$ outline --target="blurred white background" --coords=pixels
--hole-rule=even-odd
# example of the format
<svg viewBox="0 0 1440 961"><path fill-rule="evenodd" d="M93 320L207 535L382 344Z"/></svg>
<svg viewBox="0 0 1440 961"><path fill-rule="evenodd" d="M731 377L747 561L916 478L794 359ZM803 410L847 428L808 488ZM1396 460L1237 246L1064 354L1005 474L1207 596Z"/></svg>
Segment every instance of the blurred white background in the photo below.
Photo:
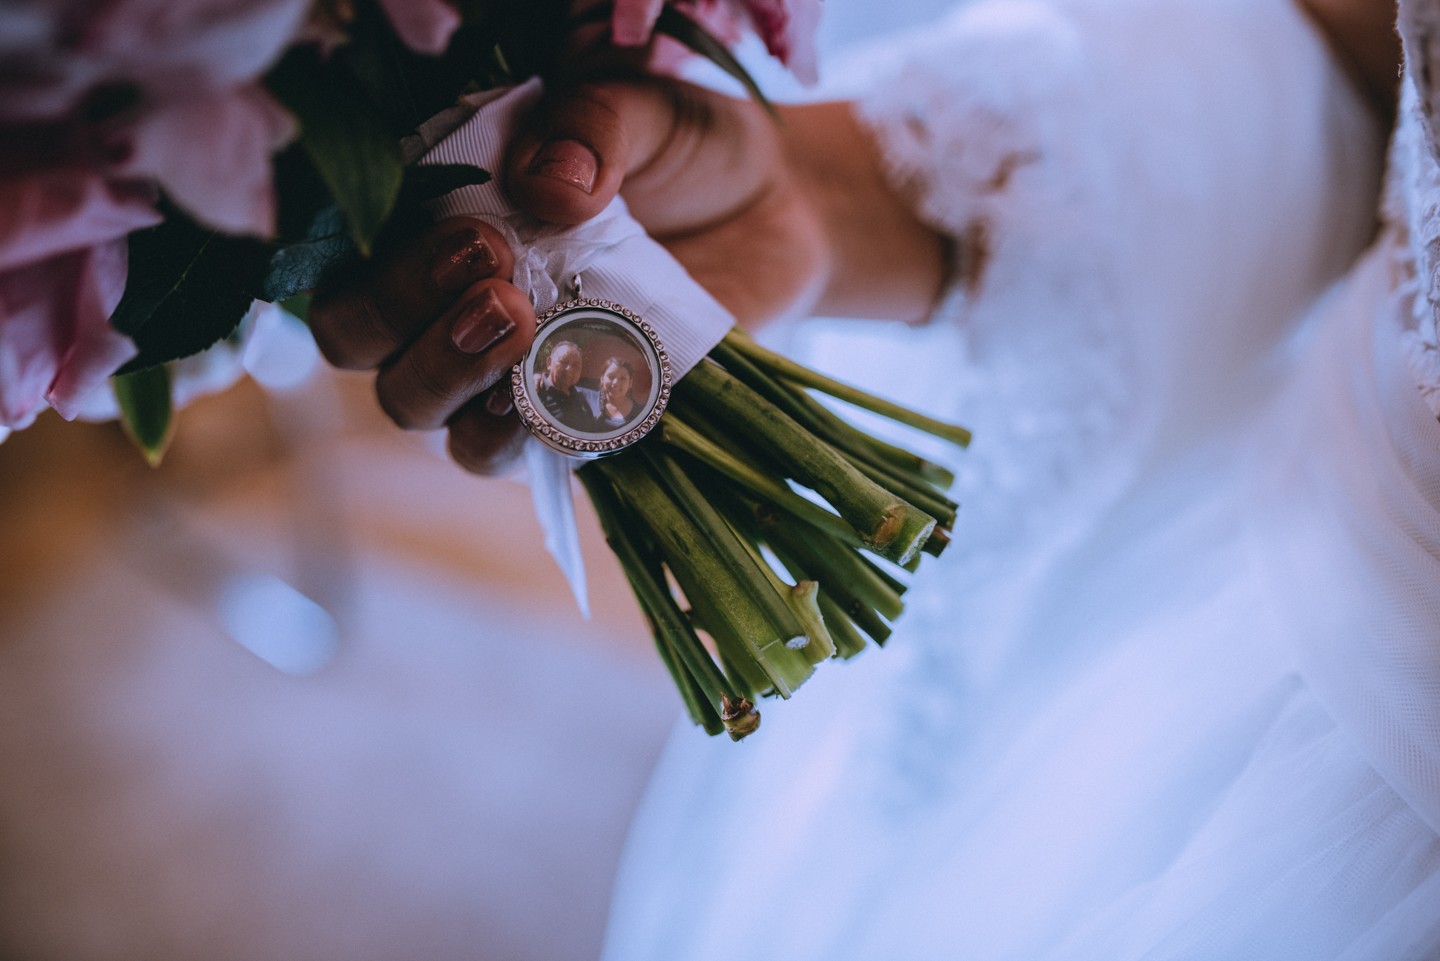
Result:
<svg viewBox="0 0 1440 961"><path fill-rule="evenodd" d="M582 517L595 617L584 622L542 547L523 486L469 476L446 462L435 439L404 435L378 415L367 377L322 371L293 393L269 396L249 382L186 409L165 466L150 472L113 426L65 425L52 415L0 445L0 960L9 961L521 959L594 957L626 822L680 708L631 599L588 514ZM828 0L821 45L828 52L925 19L947 0ZM784 76L756 62L766 86L780 97L797 95Z"/></svg>

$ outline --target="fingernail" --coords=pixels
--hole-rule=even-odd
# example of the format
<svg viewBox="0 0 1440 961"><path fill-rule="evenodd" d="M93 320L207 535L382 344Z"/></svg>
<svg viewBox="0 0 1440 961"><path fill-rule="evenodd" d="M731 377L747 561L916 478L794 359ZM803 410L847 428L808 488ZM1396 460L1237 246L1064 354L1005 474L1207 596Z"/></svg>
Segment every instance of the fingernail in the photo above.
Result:
<svg viewBox="0 0 1440 961"><path fill-rule="evenodd" d="M515 330L515 322L509 317L495 292L487 289L484 294L467 304L452 323L451 336L456 348L467 354L478 354L488 349Z"/></svg>
<svg viewBox="0 0 1440 961"><path fill-rule="evenodd" d="M498 259L478 229L467 227L449 235L437 245L431 271L432 282L440 290L446 292L456 292L479 280L493 275L498 267Z"/></svg>
<svg viewBox="0 0 1440 961"><path fill-rule="evenodd" d="M487 411L494 416L501 417L508 415L513 408L513 400L511 391L507 385L502 384L490 391L486 398L484 405Z"/></svg>
<svg viewBox="0 0 1440 961"><path fill-rule="evenodd" d="M653 24L642 16L638 17L629 11L622 9L615 17L612 23L612 41L618 47L640 47L648 43Z"/></svg>
<svg viewBox="0 0 1440 961"><path fill-rule="evenodd" d="M598 158L590 148L575 140L563 139L548 142L539 151L530 165L528 173L552 178L579 188L588 193L592 191L598 167Z"/></svg>

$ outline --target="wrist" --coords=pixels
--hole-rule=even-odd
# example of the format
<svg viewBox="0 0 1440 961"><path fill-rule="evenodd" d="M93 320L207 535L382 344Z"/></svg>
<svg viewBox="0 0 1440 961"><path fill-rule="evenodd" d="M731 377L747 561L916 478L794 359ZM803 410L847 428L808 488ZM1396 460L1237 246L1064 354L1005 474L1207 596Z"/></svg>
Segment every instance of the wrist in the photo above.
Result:
<svg viewBox="0 0 1440 961"><path fill-rule="evenodd" d="M1401 54L1400 40L1396 28L1396 4L1391 0L1299 0L1298 5L1312 20L1325 38L1339 63L1386 124L1393 122L1398 94Z"/></svg>
<svg viewBox="0 0 1440 961"><path fill-rule="evenodd" d="M818 314L918 321L927 316L939 298L950 269L951 247L945 236L919 219L912 198L906 197L888 181L879 147L845 102L830 102L781 108L783 149L799 188L807 197L820 225L826 268L813 310Z"/></svg>

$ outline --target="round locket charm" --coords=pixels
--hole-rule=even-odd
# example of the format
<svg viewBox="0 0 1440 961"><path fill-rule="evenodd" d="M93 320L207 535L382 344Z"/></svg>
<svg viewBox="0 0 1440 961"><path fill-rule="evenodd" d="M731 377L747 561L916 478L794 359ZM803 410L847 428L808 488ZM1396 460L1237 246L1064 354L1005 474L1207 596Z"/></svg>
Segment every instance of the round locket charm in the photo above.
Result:
<svg viewBox="0 0 1440 961"><path fill-rule="evenodd" d="M630 310L609 301L578 298L555 305L540 316L536 338L522 360L512 370L512 394L523 424L542 442L563 453L586 459L608 455L635 443L655 426L668 402L672 385L670 362L653 328Z"/></svg>

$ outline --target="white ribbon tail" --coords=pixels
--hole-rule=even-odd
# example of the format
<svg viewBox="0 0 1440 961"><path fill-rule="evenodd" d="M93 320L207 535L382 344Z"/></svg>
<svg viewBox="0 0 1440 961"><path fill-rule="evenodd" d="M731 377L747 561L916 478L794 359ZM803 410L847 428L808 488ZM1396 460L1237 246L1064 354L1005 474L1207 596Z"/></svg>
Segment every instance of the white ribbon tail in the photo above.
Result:
<svg viewBox="0 0 1440 961"><path fill-rule="evenodd" d="M545 546L568 581L580 612L587 620L590 615L586 575L574 510L571 460L532 439L523 446L535 512L544 533Z"/></svg>

